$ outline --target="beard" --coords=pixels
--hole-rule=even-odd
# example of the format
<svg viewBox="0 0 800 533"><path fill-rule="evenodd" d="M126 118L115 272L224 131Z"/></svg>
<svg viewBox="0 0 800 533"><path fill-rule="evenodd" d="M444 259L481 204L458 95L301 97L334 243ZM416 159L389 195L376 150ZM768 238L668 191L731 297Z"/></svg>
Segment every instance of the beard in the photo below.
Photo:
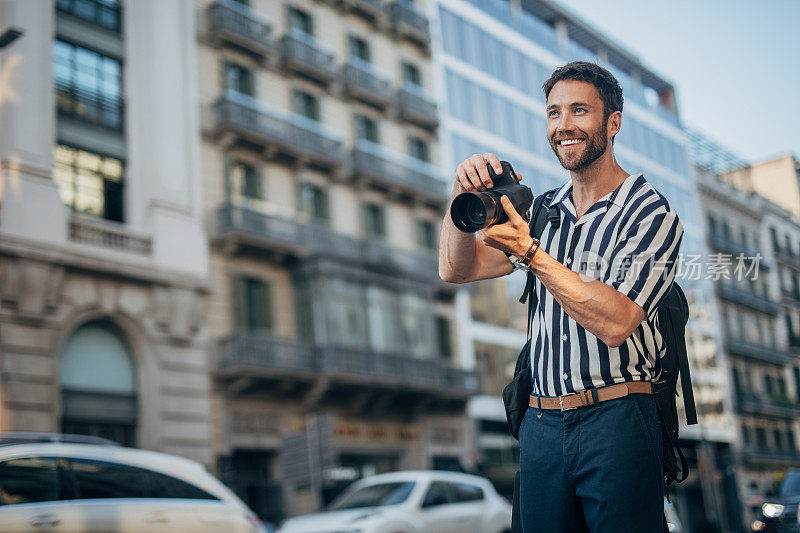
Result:
<svg viewBox="0 0 800 533"><path fill-rule="evenodd" d="M585 139L582 153L567 154L563 157L558 152L559 145L551 139L550 142L551 148L561 164L566 170L573 171L581 170L590 165L600 157L606 151L608 143L607 134L607 125L604 120L603 126L597 131Z"/></svg>

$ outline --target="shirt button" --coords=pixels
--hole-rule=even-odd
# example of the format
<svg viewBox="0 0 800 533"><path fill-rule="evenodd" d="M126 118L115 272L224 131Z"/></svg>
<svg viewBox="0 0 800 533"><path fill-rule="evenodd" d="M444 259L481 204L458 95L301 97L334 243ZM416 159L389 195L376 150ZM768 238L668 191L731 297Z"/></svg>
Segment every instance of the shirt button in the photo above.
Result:
<svg viewBox="0 0 800 533"><path fill-rule="evenodd" d="M568 374L565 372L562 376L563 380L568 380Z"/></svg>
<svg viewBox="0 0 800 533"><path fill-rule="evenodd" d="M566 262L566 264L571 264L571 258L569 257L567 257Z"/></svg>
<svg viewBox="0 0 800 533"><path fill-rule="evenodd" d="M568 335L564 334L562 336L562 341L567 341L567 336Z"/></svg>

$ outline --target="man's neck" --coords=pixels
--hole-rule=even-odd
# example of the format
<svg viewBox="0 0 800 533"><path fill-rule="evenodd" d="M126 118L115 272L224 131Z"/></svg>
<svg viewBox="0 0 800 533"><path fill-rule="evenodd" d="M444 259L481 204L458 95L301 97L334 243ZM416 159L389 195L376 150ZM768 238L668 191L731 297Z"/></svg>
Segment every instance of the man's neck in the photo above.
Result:
<svg viewBox="0 0 800 533"><path fill-rule="evenodd" d="M621 168L614 157L610 146L608 151L590 165L578 171L570 171L572 186L572 198L575 206L577 219L581 217L590 207L600 199L613 191L628 177L628 173Z"/></svg>

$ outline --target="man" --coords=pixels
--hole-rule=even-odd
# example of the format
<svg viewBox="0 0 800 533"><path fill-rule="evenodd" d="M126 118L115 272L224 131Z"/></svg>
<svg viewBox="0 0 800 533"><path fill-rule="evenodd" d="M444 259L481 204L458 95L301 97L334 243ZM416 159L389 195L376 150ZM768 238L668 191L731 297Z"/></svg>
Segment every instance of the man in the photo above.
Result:
<svg viewBox="0 0 800 533"><path fill-rule="evenodd" d="M520 509L523 532L663 532L663 493L660 423L651 391L651 382L658 377L664 346L657 328L657 304L673 280L683 228L669 202L649 185L642 174L630 175L615 161L612 142L622 125L622 91L612 73L592 63L574 62L557 69L543 87L546 98L547 134L551 147L571 178L552 198L561 218L557 228L548 223L539 243L530 236L528 225L504 196L502 202L510 220L472 235L458 232L447 213L443 220L439 260L440 277L447 282L462 283L508 275L514 268L508 259L526 260L535 280L538 303L532 322L532 397L520 429L521 463ZM470 157L457 166L453 196L465 191L483 191L493 186L486 165L502 170L496 155L490 153Z"/></svg>

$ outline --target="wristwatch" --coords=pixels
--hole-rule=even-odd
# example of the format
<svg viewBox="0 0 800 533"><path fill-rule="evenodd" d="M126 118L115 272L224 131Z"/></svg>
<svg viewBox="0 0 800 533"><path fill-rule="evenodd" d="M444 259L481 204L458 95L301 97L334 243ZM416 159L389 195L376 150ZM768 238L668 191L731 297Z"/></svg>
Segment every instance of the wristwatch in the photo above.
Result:
<svg viewBox="0 0 800 533"><path fill-rule="evenodd" d="M538 250L540 246L540 242L537 238L533 238L532 244L523 256L519 258L514 257L511 261L515 268L526 271L526 272L530 271L530 263L533 257Z"/></svg>

